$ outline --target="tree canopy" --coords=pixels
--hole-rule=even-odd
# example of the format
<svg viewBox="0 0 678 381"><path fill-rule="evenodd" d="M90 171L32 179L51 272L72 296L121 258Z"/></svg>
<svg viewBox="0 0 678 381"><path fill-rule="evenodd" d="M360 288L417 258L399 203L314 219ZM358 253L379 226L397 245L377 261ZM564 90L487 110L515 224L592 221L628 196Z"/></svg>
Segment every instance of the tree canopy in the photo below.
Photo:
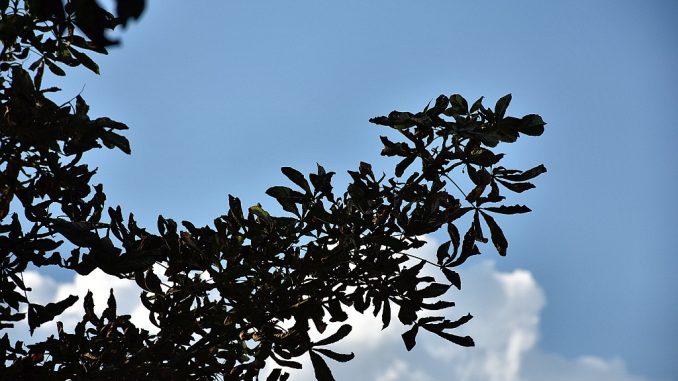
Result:
<svg viewBox="0 0 678 381"><path fill-rule="evenodd" d="M525 170L504 168L498 146L516 142L520 135L540 136L546 123L536 113L517 118L506 114L512 95L501 97L492 108L483 105L483 97L470 104L460 95L441 95L421 112L392 112L369 121L388 128L392 134L381 137L383 155L395 158L392 174L375 173L365 161L349 172L350 182L344 191L333 189L333 173L319 165L314 173L304 174L289 166L281 169L290 182L267 189L286 213L277 216L258 205L243 206L237 197L228 196L229 209L206 227L159 217L155 227L141 227L123 207L107 207L103 185L93 183L95 171L82 161L85 153L105 147L131 154L130 142L122 135L127 125L107 117L90 117L88 104L80 94L61 106L48 97L60 89L42 86L44 70L63 77L68 67L82 66L96 73L100 71L91 53L107 54L107 48L116 43L106 33L142 15L144 1L118 1L114 15L98 6L95 0L0 1L0 37L2 44L0 75L0 308L0 329L26 319L30 330L56 320L56 334L29 346L4 334L0 339L1 374L10 379L174 379L287 380L287 368L300 368L299 357L309 355L318 381L334 379L326 359L345 363L355 355L335 352L331 347L349 334L348 309L380 317L385 328L395 319L410 327L401 335L407 350L414 348L418 334L424 330L460 346L473 346L472 337L456 335L454 330L471 319L470 313L451 321L435 312L455 305L443 296L452 287L461 288L461 277L455 269L490 244L503 257L509 245L494 215L529 213L529 207L506 202L505 192L524 192L535 186L529 181L546 171L543 165ZM83 300L85 315L70 333L57 317L79 299L74 295L47 305L34 304L21 275L28 267L58 266L85 275L97 269L120 278L135 280L157 334L134 326L129 315L118 315L113 289L103 314L96 315L91 291ZM415 257L411 251L424 245L423 236L445 228L449 239L439 246L435 261ZM425 265L438 269L446 280L443 284L421 272ZM473 189L464 193L456 182L467 177ZM272 373L260 375L265 364L274 364ZM308 335L312 326L322 337Z"/></svg>

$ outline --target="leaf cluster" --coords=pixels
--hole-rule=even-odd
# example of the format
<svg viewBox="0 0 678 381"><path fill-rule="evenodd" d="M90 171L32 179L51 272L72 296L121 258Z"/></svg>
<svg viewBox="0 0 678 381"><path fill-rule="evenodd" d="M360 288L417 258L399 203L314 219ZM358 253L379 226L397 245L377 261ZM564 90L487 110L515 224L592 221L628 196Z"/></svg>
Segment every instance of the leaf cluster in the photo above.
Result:
<svg viewBox="0 0 678 381"><path fill-rule="evenodd" d="M75 296L42 306L31 302L21 275L28 266L58 266L85 275L97 269L138 283L141 300L158 332L153 334L134 326L127 315L118 316L113 290L102 317L95 315L91 293L84 300L85 314L71 334L58 322L57 336L31 346L11 341L6 333L0 340L3 373L19 378L106 380L132 378L255 380L267 363L277 365L266 380L287 380L286 368L301 368L300 357L309 354L317 380L334 380L326 359L342 362L352 360L353 354L338 353L327 347L345 338L351 332L348 310L379 316L385 329L395 319L410 327L402 336L407 350L414 347L421 328L460 346L473 346L473 339L453 332L471 318L470 314L451 321L435 312L455 305L444 296L451 287L461 289L461 278L456 269L490 240L501 256L507 254L508 242L493 215L529 212L527 206L505 204L505 192L522 192L535 187L529 181L547 170L542 165L523 171L500 166L504 154L492 152L501 143L513 143L521 135L540 136L545 124L539 115L505 116L511 95L501 98L492 109L483 107L481 98L470 107L461 95L439 96L433 106L416 113L394 111L370 122L390 127L397 138L382 136L382 155L398 158L391 175L375 173L368 162L349 172L351 181L343 192L334 191L333 173L319 165L314 173L304 174L291 167L281 168L290 183L269 188L266 193L277 201L287 214L276 216L258 204L245 208L237 197L229 196L227 211L206 227L159 217L154 231L138 226L132 214L124 215L121 207L106 207L103 186L90 184L95 171L80 162L85 152L106 146L130 153L129 143L119 132L127 127L108 118L90 118L87 104L81 96L64 105L57 105L47 98L51 89L40 89L44 66L58 76L57 63L98 70L95 63L73 46L102 53L109 40L89 28L83 12L95 1L41 2L0 2L3 21L2 73L0 135L0 272L0 324L3 329L26 317L31 331L59 315L78 300ZM439 246L435 261L416 257L412 252L426 243L421 236L445 229L450 238ZM453 178L466 173L474 189L464 193ZM37 61L23 68L25 48L39 52ZM438 269L447 281L442 284L422 270L427 266ZM462 235L458 227L466 215L470 225ZM140 15L142 8L127 9L128 18ZM122 19L106 16L111 25L125 23ZM311 327L320 332L320 339L310 337ZM57 250L65 246L73 249L66 254ZM24 215L9 212L18 207Z"/></svg>

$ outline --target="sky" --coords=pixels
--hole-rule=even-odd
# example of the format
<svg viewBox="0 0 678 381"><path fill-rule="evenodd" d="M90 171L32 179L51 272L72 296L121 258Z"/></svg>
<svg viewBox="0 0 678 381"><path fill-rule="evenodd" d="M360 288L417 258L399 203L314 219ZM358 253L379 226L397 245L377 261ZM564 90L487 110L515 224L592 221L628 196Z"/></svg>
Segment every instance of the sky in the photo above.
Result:
<svg viewBox="0 0 678 381"><path fill-rule="evenodd" d="M507 258L488 250L462 268L463 291L449 296L459 302L451 316L471 312L475 317L466 329L479 345L473 349L452 348L434 337L423 337L413 352L405 352L396 326L378 335L379 326L354 316L353 348L361 349L351 366L337 366L338 379L435 381L453 373L461 381L595 380L678 381L678 302L671 288L678 261L673 243L678 158L672 146L677 141L678 61L678 3L671 1L602 1L583 2L406 0L258 2L212 1L195 3L150 0L142 19L122 33L122 46L99 58L101 77L76 69L60 84L64 101L81 91L91 107L91 116L108 116L129 124L132 156L105 150L86 158L100 170L95 180L104 183L109 202L133 213L143 224L153 227L158 214L205 225L227 211L227 194L237 195L246 206L259 202L273 210L277 204L263 192L269 187L287 182L278 168L289 165L307 173L318 163L343 175L364 160L373 164L376 172L396 165L379 154L385 128L369 124L368 119L395 110L418 111L440 94L460 93L471 101L485 95L489 105L508 92L514 95L508 115L540 114L548 124L544 135L501 148L510 164L523 169L544 163L549 171L535 182L538 188L511 200L531 206L531 214L501 220L510 245ZM33 283L50 285L41 297L46 300L69 290L101 288L103 301L111 284L128 293L127 287L97 273L87 279L56 271L29 274ZM442 234L431 235L431 245L444 239ZM336 187L347 178L339 174Z"/></svg>

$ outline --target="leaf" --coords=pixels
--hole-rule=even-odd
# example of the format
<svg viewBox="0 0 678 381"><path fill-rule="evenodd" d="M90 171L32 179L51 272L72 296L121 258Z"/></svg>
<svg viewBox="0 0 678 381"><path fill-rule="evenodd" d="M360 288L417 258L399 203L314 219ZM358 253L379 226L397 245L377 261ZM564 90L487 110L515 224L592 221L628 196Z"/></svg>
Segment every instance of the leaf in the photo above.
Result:
<svg viewBox="0 0 678 381"><path fill-rule="evenodd" d="M459 94L454 94L450 97L451 109L451 113L454 115L462 115L468 113L468 104L466 100Z"/></svg>
<svg viewBox="0 0 678 381"><path fill-rule="evenodd" d="M84 99L80 95L76 95L76 106L75 111L76 115L80 115L85 116L88 114L89 110L89 106Z"/></svg>
<svg viewBox="0 0 678 381"><path fill-rule="evenodd" d="M302 364L298 362L290 360L286 360L279 357L274 354L276 353L271 353L271 356L274 361L279 365L287 367L296 369L300 369L302 368Z"/></svg>
<svg viewBox="0 0 678 381"><path fill-rule="evenodd" d="M446 278L450 281L452 285L454 285L457 289L461 290L461 279L459 274L455 271L449 269L445 267L442 267L441 269Z"/></svg>
<svg viewBox="0 0 678 381"><path fill-rule="evenodd" d="M535 188L533 184L528 182L512 183L498 179L496 180L508 189L517 193L521 193L527 190Z"/></svg>
<svg viewBox="0 0 678 381"><path fill-rule="evenodd" d="M90 225L82 222L72 222L60 218L56 219L52 219L52 229L63 236L76 246L87 247L92 247L100 242L100 237L94 232L90 230Z"/></svg>
<svg viewBox="0 0 678 381"><path fill-rule="evenodd" d="M333 300L328 303L327 309L331 316L330 322L340 322L344 321L348 319L348 315L342 310L341 303L337 300Z"/></svg>
<svg viewBox="0 0 678 381"><path fill-rule="evenodd" d="M477 247L475 243L475 233L474 224L471 224L470 228L466 233L463 240L461 253L457 259L447 264L448 267L455 267L460 265L464 263L469 257L480 254Z"/></svg>
<svg viewBox="0 0 678 381"><path fill-rule="evenodd" d="M281 368L277 368L273 370L266 379L266 381L277 381L279 378L281 374L282 369Z"/></svg>
<svg viewBox="0 0 678 381"><path fill-rule="evenodd" d="M423 305L426 309L431 310L438 310L447 308L455 306L455 303L450 301L439 300L434 303L431 304L425 303ZM420 321L421 323L421 318Z"/></svg>
<svg viewBox="0 0 678 381"><path fill-rule="evenodd" d="M509 174L498 176L504 179L512 181L526 181L536 177L541 174L547 172L546 167L542 164L538 166L530 169L519 174Z"/></svg>
<svg viewBox="0 0 678 381"><path fill-rule="evenodd" d="M154 293L158 294L162 293L161 282L158 276L154 273L152 268L151 268L146 272L145 277L145 286L146 284L148 290Z"/></svg>
<svg viewBox="0 0 678 381"><path fill-rule="evenodd" d="M476 241L486 243L488 242L487 238L485 238L483 233L481 223L480 225L479 214L477 210L474 214L473 220L475 236Z"/></svg>
<svg viewBox="0 0 678 381"><path fill-rule="evenodd" d="M398 177L402 176L405 170L413 163L417 156L415 155L411 155L406 157L396 165L395 170L395 175Z"/></svg>
<svg viewBox="0 0 678 381"><path fill-rule="evenodd" d="M284 175L297 185L301 187L306 193L310 194L311 192L309 185L303 174L295 169L290 167L282 167L281 170Z"/></svg>
<svg viewBox="0 0 678 381"><path fill-rule="evenodd" d="M473 113L483 108L482 103L484 97L481 96L478 100L475 101L471 107L470 113L472 114Z"/></svg>
<svg viewBox="0 0 678 381"><path fill-rule="evenodd" d="M104 318L111 322L115 320L117 316L117 304L114 295L113 288L111 288L109 292L109 297L107 303L107 308L103 311L102 316L102 318Z"/></svg>
<svg viewBox="0 0 678 381"><path fill-rule="evenodd" d="M319 348L318 349L314 349L314 351L322 354L336 361L341 362L347 362L351 360L355 357L354 353L352 352L349 354L343 354L335 352L331 350Z"/></svg>
<svg viewBox="0 0 678 381"><path fill-rule="evenodd" d="M447 241L438 247L436 257L437 255L437 261L439 264L444 262L448 257L449 259L449 250L451 243L451 241Z"/></svg>
<svg viewBox="0 0 678 381"><path fill-rule="evenodd" d="M403 300L400 305L400 308L398 313L398 317L401 322L406 325L412 324L417 320L417 316L415 307L411 303L411 302L407 300Z"/></svg>
<svg viewBox="0 0 678 381"><path fill-rule="evenodd" d="M431 331L439 336L444 338L451 342L464 347L471 347L475 346L473 339L469 336L463 337L441 331L439 332L435 331Z"/></svg>
<svg viewBox="0 0 678 381"><path fill-rule="evenodd" d="M390 303L388 299L387 299L383 302L382 321L382 330L388 327L390 323L391 319L391 308Z"/></svg>
<svg viewBox="0 0 678 381"><path fill-rule="evenodd" d="M313 351L309 351L310 356L311 360L314 370L315 376L318 381L335 381L331 371L322 357Z"/></svg>
<svg viewBox="0 0 678 381"><path fill-rule="evenodd" d="M145 6L145 0L118 0L116 4L116 13L124 27L126 25L129 19L139 19L144 10Z"/></svg>
<svg viewBox="0 0 678 381"><path fill-rule="evenodd" d="M520 205L506 206L503 205L498 207L487 207L483 209L494 213L506 214L517 214L526 213L532 211L528 207L524 205Z"/></svg>
<svg viewBox="0 0 678 381"><path fill-rule="evenodd" d="M460 244L460 235L456 225L450 222L447 226L448 234L450 238L450 240L453 246L453 252L450 258L451 259L455 258Z"/></svg>
<svg viewBox="0 0 678 381"><path fill-rule="evenodd" d="M96 74L100 74L100 70L98 65L88 56L84 53L77 50L69 46L69 50L78 61L84 66Z"/></svg>
<svg viewBox="0 0 678 381"><path fill-rule="evenodd" d="M65 76L65 71L59 67L53 62L49 60L47 60L43 61L47 64L47 66L52 73L58 76Z"/></svg>
<svg viewBox="0 0 678 381"><path fill-rule="evenodd" d="M534 114L530 114L522 117L522 122L518 128L520 132L530 136L540 136L544 131L544 127L546 123L543 120L539 115Z"/></svg>
<svg viewBox="0 0 678 381"><path fill-rule="evenodd" d="M270 188L266 192L266 194L276 199L281 206L282 206L284 210L298 215L298 210L296 204L301 202L305 196L301 193L293 190L287 187L281 186L275 186Z"/></svg>
<svg viewBox="0 0 678 381"><path fill-rule="evenodd" d="M68 308L74 304L79 299L76 295L71 295L66 298L56 303L49 303L44 306L37 304L30 303L28 310L28 322L30 334L32 335L35 329L44 323L51 321L57 316L64 312Z"/></svg>
<svg viewBox="0 0 678 381"><path fill-rule="evenodd" d="M319 346L328 345L336 342L342 339L348 335L352 330L352 326L348 324L344 324L333 334L319 341L314 343L314 346Z"/></svg>
<svg viewBox="0 0 678 381"><path fill-rule="evenodd" d="M407 350L410 351L416 344L416 334L417 336L419 326L415 324L412 328L401 335L405 344Z"/></svg>
<svg viewBox="0 0 678 381"><path fill-rule="evenodd" d="M501 256L505 256L507 251L508 243L500 227L491 216L481 211L481 213L490 230L491 234L491 238L494 245L497 250Z"/></svg>
<svg viewBox="0 0 678 381"><path fill-rule="evenodd" d="M110 149L114 148L118 148L127 154L131 154L131 150L129 142L126 137L115 133L114 132L104 131L100 137L103 143L106 147Z"/></svg>
<svg viewBox="0 0 678 381"><path fill-rule="evenodd" d="M507 94L499 99L496 104L495 107L496 120L500 120L503 118L512 98L512 94Z"/></svg>
<svg viewBox="0 0 678 381"><path fill-rule="evenodd" d="M428 285L428 286L421 290L417 291L417 295L422 298L433 298L438 297L446 293L449 289L451 285L444 284L440 283L432 283Z"/></svg>

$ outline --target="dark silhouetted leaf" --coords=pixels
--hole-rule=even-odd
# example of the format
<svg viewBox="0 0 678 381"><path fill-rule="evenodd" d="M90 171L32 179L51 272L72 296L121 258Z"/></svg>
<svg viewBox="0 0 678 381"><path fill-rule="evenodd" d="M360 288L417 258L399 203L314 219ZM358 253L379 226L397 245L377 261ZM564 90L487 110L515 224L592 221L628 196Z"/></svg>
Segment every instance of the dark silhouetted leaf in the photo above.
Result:
<svg viewBox="0 0 678 381"><path fill-rule="evenodd" d="M515 214L526 213L532 211L528 207L524 205L520 205L506 206L503 205L498 207L487 207L483 209L494 213L508 214Z"/></svg>
<svg viewBox="0 0 678 381"><path fill-rule="evenodd" d="M468 104L464 97L459 94L453 94L450 98L451 107L451 111L453 114L462 115L468 113Z"/></svg>
<svg viewBox="0 0 678 381"><path fill-rule="evenodd" d="M532 136L540 136L544 131L544 127L546 123L543 120L539 115L534 114L530 114L522 117L522 122L518 129L521 133Z"/></svg>
<svg viewBox="0 0 678 381"><path fill-rule="evenodd" d="M96 74L100 74L99 67L90 57L83 53L69 46L69 50L78 61L84 66Z"/></svg>
<svg viewBox="0 0 678 381"><path fill-rule="evenodd" d="M74 304L78 299L78 297L71 294L70 296L56 303L49 303L44 306L37 304L30 303L28 310L28 323L31 336L35 329L44 323L51 321L57 316L64 312L68 308Z"/></svg>
<svg viewBox="0 0 678 381"><path fill-rule="evenodd" d="M129 142L124 136L117 134L113 132L105 132L101 134L102 143L107 147L112 149L117 147L122 151L127 154L131 154L131 150Z"/></svg>
<svg viewBox="0 0 678 381"><path fill-rule="evenodd" d="M525 171L518 174L508 174L500 176L503 179L514 181L526 181L534 178L543 173L547 172L547 170L543 164Z"/></svg>
<svg viewBox="0 0 678 381"><path fill-rule="evenodd" d="M283 174L287 177L293 182L300 187L307 193L311 193L309 185L303 174L295 169L290 167L282 167L281 170Z"/></svg>
<svg viewBox="0 0 678 381"><path fill-rule="evenodd" d="M407 350L410 351L416 344L416 336L418 332L418 325L415 324L413 327L401 335L405 344Z"/></svg>
<svg viewBox="0 0 678 381"><path fill-rule="evenodd" d="M391 319L391 309L390 302L387 298L383 303L382 320L382 330L388 327L390 323Z"/></svg>
<svg viewBox="0 0 678 381"><path fill-rule="evenodd" d="M508 189L515 192L520 193L521 193L527 190L535 188L535 186L531 183L527 182L513 183L508 182L497 179L497 181Z"/></svg>
<svg viewBox="0 0 678 381"><path fill-rule="evenodd" d="M315 376L318 381L333 381L335 380L329 368L326 363L322 358L322 357L313 351L309 351L309 352L314 370Z"/></svg>
<svg viewBox="0 0 678 381"><path fill-rule="evenodd" d="M455 271L449 269L445 267L444 267L442 268L441 268L445 276L451 283L453 285L458 289L460 290L461 288L461 279L459 274Z"/></svg>
<svg viewBox="0 0 678 381"><path fill-rule="evenodd" d="M470 336L466 336L462 337L445 332L441 331L431 331L439 336L444 338L451 342L452 342L460 346L467 347L472 347L475 345L474 340Z"/></svg>
<svg viewBox="0 0 678 381"><path fill-rule="evenodd" d="M444 263L447 258L449 258L449 250L451 243L451 241L446 241L446 242L442 244L438 247L436 257L437 255L437 261L440 265L440 263Z"/></svg>
<svg viewBox="0 0 678 381"><path fill-rule="evenodd" d="M401 176L402 176L405 170L413 163L417 156L415 155L411 155L406 157L396 165L395 172L396 176L400 177Z"/></svg>
<svg viewBox="0 0 678 381"><path fill-rule="evenodd" d="M332 351L327 349L317 348L312 350L319 353L320 353L336 361L341 362L346 362L351 360L355 357L354 353L347 354L343 354Z"/></svg>
<svg viewBox="0 0 678 381"><path fill-rule="evenodd" d="M450 287L450 285L438 283L432 283L423 289L418 291L417 293L420 297L425 298L433 298L438 297L442 295L448 291Z"/></svg>
<svg viewBox="0 0 678 381"><path fill-rule="evenodd" d="M273 370L266 379L266 381L278 381L279 378L282 370L279 368L277 368Z"/></svg>
<svg viewBox="0 0 678 381"><path fill-rule="evenodd" d="M337 342L345 337L351 332L352 328L350 324L344 324L333 334L319 341L314 343L314 346L322 346L331 344Z"/></svg>
<svg viewBox="0 0 678 381"><path fill-rule="evenodd" d="M492 242L500 255L505 256L508 245L508 243L500 227L491 216L483 212L481 212L485 221L490 229Z"/></svg>
<svg viewBox="0 0 678 381"><path fill-rule="evenodd" d="M503 118L512 98L511 94L507 94L499 99L496 104L495 109L495 111L496 119L499 120Z"/></svg>

